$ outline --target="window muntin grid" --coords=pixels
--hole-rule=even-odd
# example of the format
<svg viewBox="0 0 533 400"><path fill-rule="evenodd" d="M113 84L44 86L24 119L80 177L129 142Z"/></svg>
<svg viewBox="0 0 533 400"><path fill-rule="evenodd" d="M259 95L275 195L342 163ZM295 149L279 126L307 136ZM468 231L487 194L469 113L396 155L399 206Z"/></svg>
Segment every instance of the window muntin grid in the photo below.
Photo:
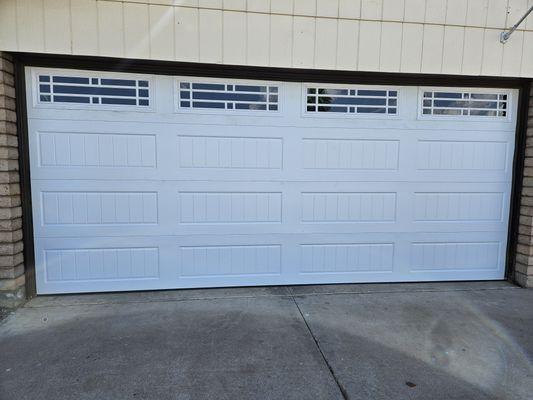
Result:
<svg viewBox="0 0 533 400"><path fill-rule="evenodd" d="M308 87L306 91L306 113L330 113L353 114L374 114L397 115L398 111L398 90L363 88Z"/></svg>
<svg viewBox="0 0 533 400"><path fill-rule="evenodd" d="M178 85L179 93L178 107L185 110L190 109L224 110L233 111L268 111L266 112L278 111L279 107L279 86L243 83L194 82L190 81L180 81Z"/></svg>
<svg viewBox="0 0 533 400"><path fill-rule="evenodd" d="M150 84L148 80L138 79L129 79L94 77L72 76L45 74L38 74L38 102L45 104L63 103L66 104L84 104L94 106L129 106L150 107Z"/></svg>
<svg viewBox="0 0 533 400"><path fill-rule="evenodd" d="M424 91L422 98L422 116L430 116L481 117L490 117L507 118L509 105L509 95L505 93L490 93L468 92L453 92L441 90L437 91Z"/></svg>

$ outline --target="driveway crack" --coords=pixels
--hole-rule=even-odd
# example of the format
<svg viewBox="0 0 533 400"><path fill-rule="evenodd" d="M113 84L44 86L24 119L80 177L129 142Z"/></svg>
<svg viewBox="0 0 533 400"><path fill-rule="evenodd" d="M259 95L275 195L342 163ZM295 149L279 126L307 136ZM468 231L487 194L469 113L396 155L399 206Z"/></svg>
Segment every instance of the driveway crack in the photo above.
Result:
<svg viewBox="0 0 533 400"><path fill-rule="evenodd" d="M316 347L320 354L332 377L340 391L342 395L344 400L349 400L348 394L346 390L340 382L328 360L325 355L320 345L318 340L315 336L308 323L298 303L293 295L290 295L297 309L303 320L306 327L314 342Z"/></svg>

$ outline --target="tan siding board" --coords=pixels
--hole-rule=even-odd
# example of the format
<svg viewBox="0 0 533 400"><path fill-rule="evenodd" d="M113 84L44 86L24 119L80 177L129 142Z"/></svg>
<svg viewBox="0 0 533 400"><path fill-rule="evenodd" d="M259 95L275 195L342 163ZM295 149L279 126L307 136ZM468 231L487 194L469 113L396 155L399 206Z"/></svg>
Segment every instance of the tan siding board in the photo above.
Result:
<svg viewBox="0 0 533 400"><path fill-rule="evenodd" d="M401 23L391 22L383 22L381 31L380 62L380 70L388 72L400 72L400 65L402 46L402 32L403 28Z"/></svg>
<svg viewBox="0 0 533 400"><path fill-rule="evenodd" d="M466 25L471 26L486 27L487 18L488 0L467 0Z"/></svg>
<svg viewBox="0 0 533 400"><path fill-rule="evenodd" d="M361 14L361 0L339 0L339 17L341 18L356 19L360 18Z"/></svg>
<svg viewBox="0 0 533 400"><path fill-rule="evenodd" d="M273 15L270 19L270 65L277 67L290 67L292 62L293 24L293 17L280 15Z"/></svg>
<svg viewBox="0 0 533 400"><path fill-rule="evenodd" d="M271 8L271 1L269 0L248 0L247 3L247 9L249 12L264 13L269 13Z"/></svg>
<svg viewBox="0 0 533 400"><path fill-rule="evenodd" d="M96 2L84 0L71 0L72 36L72 54L95 55L99 54L98 41L98 14Z"/></svg>
<svg viewBox="0 0 533 400"><path fill-rule="evenodd" d="M223 0L198 0L198 3L199 7L217 9L222 9L223 7Z"/></svg>
<svg viewBox="0 0 533 400"><path fill-rule="evenodd" d="M223 36L222 15L222 11L217 10L199 9L199 50L200 62L215 63L221 63L223 58L222 42Z"/></svg>
<svg viewBox="0 0 533 400"><path fill-rule="evenodd" d="M124 41L123 12L122 3L106 2L97 2L98 14L98 24L99 52L101 55L108 56L122 57L124 54Z"/></svg>
<svg viewBox="0 0 533 400"><path fill-rule="evenodd" d="M468 75L479 75L481 72L481 66L483 50L483 45L484 29L478 28L465 28L465 38L463 50L463 62L462 73Z"/></svg>
<svg viewBox="0 0 533 400"><path fill-rule="evenodd" d="M533 31L533 18L530 13L530 15L526 20L524 29L531 31ZM528 9L533 6L533 0L529 0L528 3Z"/></svg>
<svg viewBox="0 0 533 400"><path fill-rule="evenodd" d="M361 21L360 24L358 55L358 69L362 71L375 71L379 70L380 58L381 24L381 22L367 21Z"/></svg>
<svg viewBox="0 0 533 400"><path fill-rule="evenodd" d="M316 16L316 0L293 0L294 2L294 7L293 9L294 15L303 16Z"/></svg>
<svg viewBox="0 0 533 400"><path fill-rule="evenodd" d="M439 25L425 25L424 28L423 47L422 52L422 62L421 67L423 72L434 73L440 73L442 66L443 49L444 39L444 27Z"/></svg>
<svg viewBox="0 0 533 400"><path fill-rule="evenodd" d="M501 73L503 51L505 46L500 43L499 39L500 31L491 29L487 29L484 34L483 55L481 71L482 75L499 76Z"/></svg>
<svg viewBox="0 0 533 400"><path fill-rule="evenodd" d="M71 28L70 5L70 0L47 0L44 10L45 44L45 51L52 53L69 53L72 51L71 44Z"/></svg>
<svg viewBox="0 0 533 400"><path fill-rule="evenodd" d="M427 5L426 4L426 0L405 0L404 10L405 18L404 17L405 22L420 22L418 23L424 22L425 18L426 9Z"/></svg>
<svg viewBox="0 0 533 400"><path fill-rule="evenodd" d="M466 21L468 2L464 0L447 0L446 16L445 23L451 25L465 25Z"/></svg>
<svg viewBox="0 0 533 400"><path fill-rule="evenodd" d="M338 21L335 19L316 19L316 31L315 54L315 67L325 69L335 69L336 65L338 26Z"/></svg>
<svg viewBox="0 0 533 400"><path fill-rule="evenodd" d="M338 69L345 70L357 70L358 41L359 29L359 21L355 20L339 20L338 28L337 51L337 59L336 64Z"/></svg>
<svg viewBox="0 0 533 400"><path fill-rule="evenodd" d="M196 62L200 60L200 44L199 21L199 13L198 9L178 7L174 9L174 30L175 56L175 60L184 61Z"/></svg>
<svg viewBox="0 0 533 400"><path fill-rule="evenodd" d="M293 32L292 66L299 68L314 68L315 37L315 18L307 17L294 17L293 24Z"/></svg>
<svg viewBox="0 0 533 400"><path fill-rule="evenodd" d="M223 7L225 10L246 11L246 0L223 0Z"/></svg>
<svg viewBox="0 0 533 400"><path fill-rule="evenodd" d="M425 22L428 23L444 24L446 17L447 8L447 4L446 0L426 0L425 5Z"/></svg>
<svg viewBox="0 0 533 400"><path fill-rule="evenodd" d="M388 21L398 21L400 22L404 20L405 0L383 0L383 20Z"/></svg>
<svg viewBox="0 0 533 400"><path fill-rule="evenodd" d="M271 0L271 11L272 13L281 14L292 14L294 6L294 4L293 0Z"/></svg>
<svg viewBox="0 0 533 400"><path fill-rule="evenodd" d="M0 49L7 50L18 50L17 39L17 18L16 1L4 1L0 3Z"/></svg>
<svg viewBox="0 0 533 400"><path fill-rule="evenodd" d="M423 41L423 25L417 24L403 24L402 43L409 43L409 46L402 46L402 50L400 66L401 72L412 73L417 73L421 71L421 65Z"/></svg>
<svg viewBox="0 0 533 400"><path fill-rule="evenodd" d="M144 4L124 3L123 9L124 15L124 30L125 52L126 57L137 58L150 58L150 40L149 15L148 6Z"/></svg>
<svg viewBox="0 0 533 400"><path fill-rule="evenodd" d="M17 0L17 6L16 10L17 18L16 17L17 28L16 32L17 36L17 45L19 50L23 49L30 52L42 52L45 50L44 45L44 21L43 0Z"/></svg>
<svg viewBox="0 0 533 400"><path fill-rule="evenodd" d="M247 50L246 48L247 61L249 65L270 65L269 53L270 43L270 15L251 13L247 15L247 27L248 31L247 40Z"/></svg>
<svg viewBox="0 0 533 400"><path fill-rule="evenodd" d="M169 6L157 5L150 5L149 8L150 32L150 54L151 58L165 60L174 60L175 56L175 48L174 41L175 37L174 28L174 8Z"/></svg>
<svg viewBox="0 0 533 400"><path fill-rule="evenodd" d="M316 0L317 7L316 14L317 16L322 17L337 18L339 14L339 0Z"/></svg>
<svg viewBox="0 0 533 400"><path fill-rule="evenodd" d="M522 51L521 71L521 75L524 76L533 77L533 32L524 32L524 43Z"/></svg>
<svg viewBox="0 0 533 400"><path fill-rule="evenodd" d="M447 74L460 74L462 67L463 48L464 36L464 27L445 26L444 31L443 56L442 67L441 72Z"/></svg>
<svg viewBox="0 0 533 400"><path fill-rule="evenodd" d="M524 36L524 32L520 31L516 31L513 35L511 40L508 41L503 47L503 56L501 72L502 76L517 76L520 74L522 57L523 42Z"/></svg>
<svg viewBox="0 0 533 400"><path fill-rule="evenodd" d="M227 64L239 64L244 65L247 63L246 57L247 47L247 28L246 13L229 11L223 11L223 62Z"/></svg>
<svg viewBox="0 0 533 400"><path fill-rule="evenodd" d="M488 0L487 11L487 18L486 27L497 28L504 28L506 23L507 9L507 0Z"/></svg>
<svg viewBox="0 0 533 400"><path fill-rule="evenodd" d="M361 18L371 20L382 20L382 1L378 0L361 0Z"/></svg>

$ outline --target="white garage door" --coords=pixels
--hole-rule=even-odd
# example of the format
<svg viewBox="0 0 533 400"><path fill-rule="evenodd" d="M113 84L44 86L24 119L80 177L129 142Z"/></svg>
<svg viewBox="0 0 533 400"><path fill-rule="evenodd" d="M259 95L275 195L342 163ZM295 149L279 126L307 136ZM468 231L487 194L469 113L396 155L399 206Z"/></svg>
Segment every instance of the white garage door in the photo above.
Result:
<svg viewBox="0 0 533 400"><path fill-rule="evenodd" d="M63 70L27 69L29 135L37 284L38 293L56 293L249 285L502 279L504 274L515 131L517 91L493 89L342 85L251 81Z"/></svg>

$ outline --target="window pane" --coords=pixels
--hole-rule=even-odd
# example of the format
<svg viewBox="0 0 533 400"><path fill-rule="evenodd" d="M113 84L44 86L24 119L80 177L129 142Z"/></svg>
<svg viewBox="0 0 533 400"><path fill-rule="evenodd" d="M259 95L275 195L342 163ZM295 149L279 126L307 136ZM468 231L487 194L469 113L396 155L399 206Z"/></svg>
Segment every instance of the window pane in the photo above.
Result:
<svg viewBox="0 0 533 400"><path fill-rule="evenodd" d="M366 88L342 88L320 87L313 88L307 88L307 104L314 104L318 103L319 107L307 107L307 112L330 113L363 114L384 114L393 115L397 114L398 101L397 100L398 90L390 90Z"/></svg>
<svg viewBox="0 0 533 400"><path fill-rule="evenodd" d="M279 99L278 92L278 87L254 84L212 83L206 82L179 82L180 99L193 99L192 108L258 111L277 111ZM189 108L181 102L180 107Z"/></svg>
<svg viewBox="0 0 533 400"><path fill-rule="evenodd" d="M149 81L145 80L139 81L132 79L104 78L94 77L72 76L39 76L39 82L51 82L48 84L39 84L39 95L53 93L48 98L40 96L40 101L51 103L71 103L96 105L107 104L105 105L148 106L150 93ZM143 89L136 89L142 85Z"/></svg>
<svg viewBox="0 0 533 400"><path fill-rule="evenodd" d="M507 94L485 93L457 91L458 92L424 92L422 99L422 106L431 108L424 108L423 115L456 116L461 116L467 119L469 116L486 117L505 117L508 115L503 111L507 109ZM434 98L430 101L428 98Z"/></svg>

